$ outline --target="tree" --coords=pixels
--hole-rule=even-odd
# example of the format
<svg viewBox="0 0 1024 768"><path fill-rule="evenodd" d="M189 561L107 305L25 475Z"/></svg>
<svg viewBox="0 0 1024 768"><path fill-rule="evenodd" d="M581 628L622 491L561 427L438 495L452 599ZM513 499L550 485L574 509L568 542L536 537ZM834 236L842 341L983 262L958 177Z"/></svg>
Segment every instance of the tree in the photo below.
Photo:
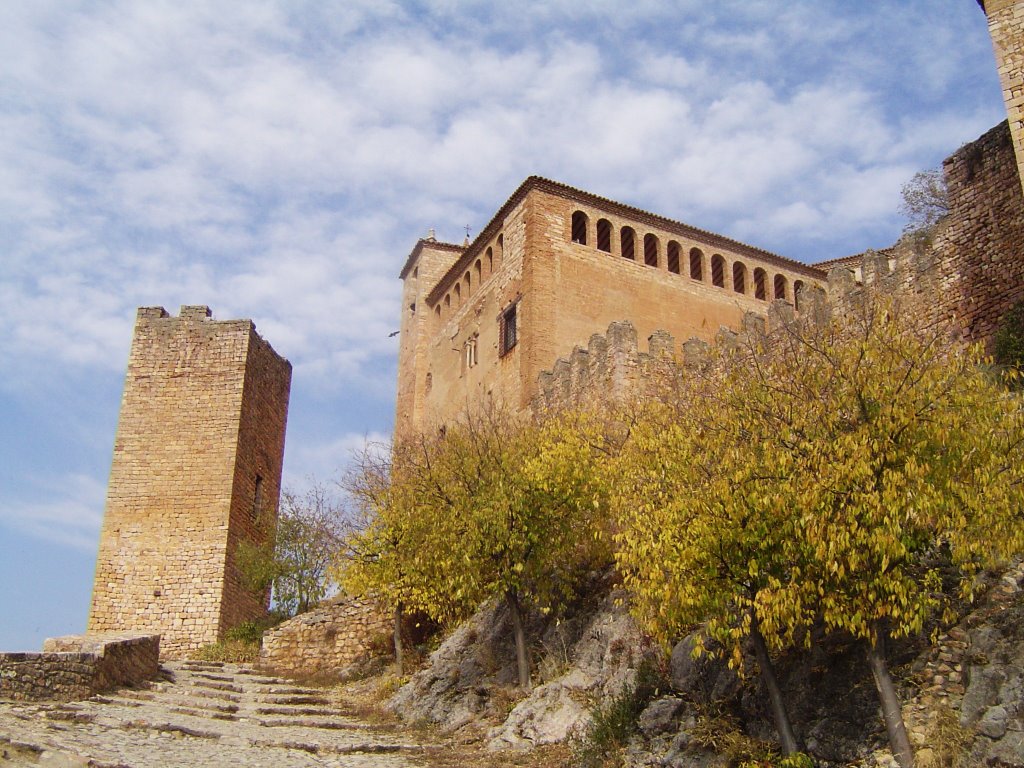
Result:
<svg viewBox="0 0 1024 768"><path fill-rule="evenodd" d="M856 311L824 323L797 319L732 351L720 350L705 369L688 372L679 385L680 405L669 410L672 420L634 431L637 445L622 452L635 477L617 507L625 511L618 555L642 617L665 637L693 622L708 621L707 633L738 654L740 641L750 636L755 647L785 647L816 621L864 640L895 756L904 767L914 763L884 652L885 638L919 632L940 603L938 557L959 569L967 592L975 570L1021 549L1021 503L1022 413L1020 400L986 372L978 349L955 344L944 327L921 328L886 299L868 295ZM793 748L782 703L766 679L785 752ZM757 651L762 673L771 668L766 652Z"/></svg>
<svg viewBox="0 0 1024 768"><path fill-rule="evenodd" d="M329 567L341 542L345 525L343 512L338 502L330 497L323 485L315 483L302 495L289 490L283 492L274 535L261 545L245 541L240 542L235 554L237 564L248 586L255 591L271 590L273 605L278 612L288 617L307 611L330 593L334 585L329 573Z"/></svg>
<svg viewBox="0 0 1024 768"><path fill-rule="evenodd" d="M376 517L353 547L373 554L350 564L352 576L346 583L361 589L385 589L393 601L408 602L437 620L451 619L492 596L504 601L511 617L520 686L529 686L530 668L523 613L528 604L546 611L558 606L571 590L580 564L607 556L607 542L594 535L600 521L602 491L595 468L601 438L593 422L582 416L555 418L540 424L490 408L465 413L436 437L417 436L395 446L387 492L377 496Z"/></svg>
<svg viewBox="0 0 1024 768"><path fill-rule="evenodd" d="M901 188L902 202L900 210L907 220L904 232L914 233L929 230L949 212L949 204L948 193L942 171L937 168L918 172Z"/></svg>

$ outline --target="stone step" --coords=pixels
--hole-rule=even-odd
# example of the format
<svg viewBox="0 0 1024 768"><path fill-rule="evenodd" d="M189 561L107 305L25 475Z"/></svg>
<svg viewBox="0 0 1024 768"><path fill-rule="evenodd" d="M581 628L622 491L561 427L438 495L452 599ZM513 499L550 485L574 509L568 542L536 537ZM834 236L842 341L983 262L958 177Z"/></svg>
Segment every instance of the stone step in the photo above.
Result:
<svg viewBox="0 0 1024 768"><path fill-rule="evenodd" d="M258 690L256 693L257 698L272 696L286 696L295 695L322 696L324 692L323 689L310 688L306 687L281 687L279 688L267 688Z"/></svg>
<svg viewBox="0 0 1024 768"><path fill-rule="evenodd" d="M299 719L288 718L290 719L260 719L252 721L263 727L272 728L284 727L299 728L305 728L329 731L363 731L383 733L397 731L399 727L395 724L374 725L354 720L339 719L323 720Z"/></svg>
<svg viewBox="0 0 1024 768"><path fill-rule="evenodd" d="M194 679L187 682L193 687L205 689L221 692L228 692L240 694L245 692L244 687L233 683L210 681L199 679Z"/></svg>
<svg viewBox="0 0 1024 768"><path fill-rule="evenodd" d="M224 662L206 661L199 661L187 660L180 663L181 668L186 669L215 670L222 669L226 666Z"/></svg>
<svg viewBox="0 0 1024 768"><path fill-rule="evenodd" d="M314 708L290 707L255 707L254 712L260 715L286 715L298 717L318 716L327 717L337 716L339 713L332 709Z"/></svg>
<svg viewBox="0 0 1024 768"><path fill-rule="evenodd" d="M200 672L192 674L192 679L201 679L219 682L226 682L235 683L236 681L234 675L215 674L207 672Z"/></svg>
<svg viewBox="0 0 1024 768"><path fill-rule="evenodd" d="M255 696L257 701L269 704L278 705L323 705L328 706L332 704L331 700L320 695L316 695L302 694L303 695L265 696Z"/></svg>
<svg viewBox="0 0 1024 768"><path fill-rule="evenodd" d="M235 703L241 702L241 694L237 693L219 691L207 689L196 686L191 687L184 687L180 689L180 693L196 698L200 698L213 699Z"/></svg>

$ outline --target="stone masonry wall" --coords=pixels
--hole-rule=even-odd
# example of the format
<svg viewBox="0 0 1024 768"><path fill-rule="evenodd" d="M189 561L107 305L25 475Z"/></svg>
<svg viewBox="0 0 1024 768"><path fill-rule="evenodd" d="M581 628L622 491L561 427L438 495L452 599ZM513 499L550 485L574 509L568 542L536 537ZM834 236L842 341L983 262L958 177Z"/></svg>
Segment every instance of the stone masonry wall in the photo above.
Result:
<svg viewBox="0 0 1024 768"><path fill-rule="evenodd" d="M275 674L304 677L333 676L345 667L370 654L374 642L383 637L390 641L394 618L374 601L347 597L293 618L265 634L259 662L261 668Z"/></svg>
<svg viewBox="0 0 1024 768"><path fill-rule="evenodd" d="M43 653L0 653L0 699L69 701L87 698L95 694L120 687L133 686L156 677L159 671L159 635L106 635L102 636L72 636L45 640Z"/></svg>
<svg viewBox="0 0 1024 768"><path fill-rule="evenodd" d="M140 308L136 322L115 444L88 628L90 632L154 632L163 635L163 651L171 658L218 640L227 624L260 617L266 610L268 595L243 595L231 565L232 549L241 538L260 539L269 533L276 519L291 368L258 336L250 320L214 322L206 306L184 306L179 317L170 317L162 307Z"/></svg>

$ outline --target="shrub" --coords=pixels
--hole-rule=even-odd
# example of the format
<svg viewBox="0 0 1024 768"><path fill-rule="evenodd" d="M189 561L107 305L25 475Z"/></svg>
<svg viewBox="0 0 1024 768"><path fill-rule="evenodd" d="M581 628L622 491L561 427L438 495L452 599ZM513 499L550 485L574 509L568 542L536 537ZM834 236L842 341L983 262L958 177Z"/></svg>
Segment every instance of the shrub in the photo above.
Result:
<svg viewBox="0 0 1024 768"><path fill-rule="evenodd" d="M573 746L573 766L580 768L604 768L620 764L620 752L632 734L636 731L638 718L649 702L667 687L665 680L665 671L648 659L642 662L638 668L635 683L626 683L618 695L606 702L597 704L591 711L592 719L587 731Z"/></svg>

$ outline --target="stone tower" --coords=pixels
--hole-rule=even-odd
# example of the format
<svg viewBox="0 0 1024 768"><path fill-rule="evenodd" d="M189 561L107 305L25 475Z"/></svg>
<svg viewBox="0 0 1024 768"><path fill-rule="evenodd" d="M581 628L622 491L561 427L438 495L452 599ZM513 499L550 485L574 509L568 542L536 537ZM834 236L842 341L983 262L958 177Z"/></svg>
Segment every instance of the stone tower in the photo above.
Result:
<svg viewBox="0 0 1024 768"><path fill-rule="evenodd" d="M1024 184L1024 0L978 0L986 13L1008 117L1021 182Z"/></svg>
<svg viewBox="0 0 1024 768"><path fill-rule="evenodd" d="M178 317L170 317L161 306L138 309L116 436L88 627L88 632L159 631L162 653L170 658L218 640L226 629L264 614L269 596L245 590L233 561L240 540L263 541L273 530L279 496L292 365L274 352L249 320L213 321L206 306L182 306Z"/></svg>

